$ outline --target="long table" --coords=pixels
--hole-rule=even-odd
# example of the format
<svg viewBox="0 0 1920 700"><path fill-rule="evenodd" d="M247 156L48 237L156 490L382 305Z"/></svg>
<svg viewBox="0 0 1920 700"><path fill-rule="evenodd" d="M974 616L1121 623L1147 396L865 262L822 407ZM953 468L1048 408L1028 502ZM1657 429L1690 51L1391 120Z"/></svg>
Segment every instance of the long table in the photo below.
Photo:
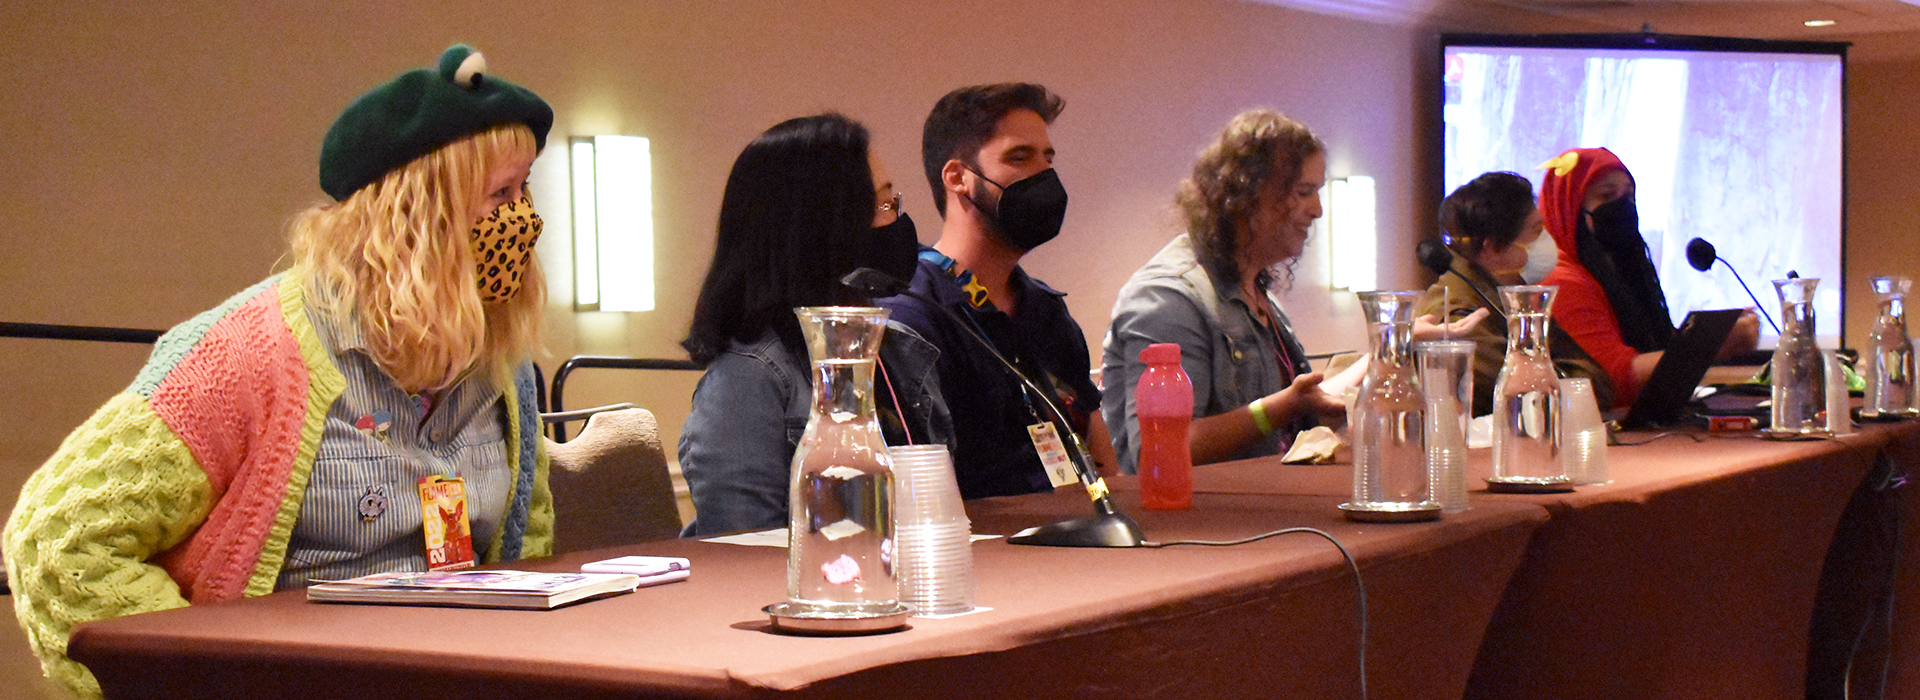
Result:
<svg viewBox="0 0 1920 700"><path fill-rule="evenodd" d="M524 569L567 571L590 559L632 553L687 556L696 562L691 581L549 612L307 604L297 592L86 624L73 636L72 653L97 673L111 697L236 697L301 692L357 698L466 696L472 692L589 697L1086 697L1359 697L1354 593L1342 559L1324 540L1292 535L1230 549L1081 550L1017 547L996 539L975 545L978 602L994 610L950 619L917 620L904 632L863 638L797 638L770 633L758 608L783 597L784 554L778 550L686 541L652 543L524 563ZM1368 679L1373 698L1803 698L1813 613L1825 563L1848 502L1883 457L1920 458L1920 425L1870 426L1838 440L1787 443L1741 438L1675 436L1609 451L1613 483L1552 495L1472 494L1472 509L1429 524L1365 525L1342 521L1335 509L1351 488L1346 465L1297 466L1257 460L1198 468L1193 511L1142 512L1127 480L1115 480L1122 504L1139 518L1151 539L1229 539L1283 527L1312 526L1331 532L1359 558L1371 608ZM1086 511L1085 497L1064 493L969 502L976 531L1002 534ZM1909 606L1894 610L1895 690L1914 687L1914 662L1920 615ZM1469 463L1476 479L1490 471L1483 449ZM1899 584L1919 601L1920 576L1905 574Z"/></svg>
<svg viewBox="0 0 1920 700"><path fill-rule="evenodd" d="M1843 512L1884 451L1920 447L1920 425L1867 426L1854 435L1820 441L1776 442L1745 434L1622 434L1622 441L1650 443L1609 448L1611 483L1544 495L1472 494L1475 508L1494 503L1532 503L1547 509L1552 518L1537 531L1492 620L1465 698L1804 698L1809 634L1817 586ZM1342 493L1351 487L1347 466L1250 465L1230 486L1239 493ZM1490 450L1473 450L1468 465L1473 484L1492 473Z"/></svg>
<svg viewBox="0 0 1920 700"><path fill-rule="evenodd" d="M658 542L522 563L529 570L572 570L592 559L636 553L689 557L694 563L690 581L543 612L310 604L297 591L83 625L74 634L71 653L94 671L111 697L257 697L296 693L355 698L468 698L477 690L492 695L591 697L1359 697L1357 601L1344 561L1329 543L1309 535L1290 535L1237 547L1094 550L1023 547L992 539L975 544L977 601L992 611L939 620L915 619L907 631L870 637L806 638L771 633L760 607L784 599L784 550L689 541ZM1459 698L1486 624L1544 511L1528 504L1488 504L1442 522L1399 527L1343 522L1333 496L1200 493L1190 512L1142 512L1130 491L1120 499L1155 540L1237 538L1284 527L1315 526L1337 537L1359 561L1370 605L1369 678L1374 697ZM976 532L999 533L1091 512L1083 495L1064 493L968 503ZM1196 475L1201 485L1232 470L1214 467Z"/></svg>

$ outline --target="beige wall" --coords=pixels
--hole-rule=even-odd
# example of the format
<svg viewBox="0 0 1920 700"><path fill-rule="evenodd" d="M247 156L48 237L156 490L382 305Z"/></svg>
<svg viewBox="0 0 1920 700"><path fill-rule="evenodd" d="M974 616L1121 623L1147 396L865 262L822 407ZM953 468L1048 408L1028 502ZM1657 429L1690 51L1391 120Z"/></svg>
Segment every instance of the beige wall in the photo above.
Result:
<svg viewBox="0 0 1920 700"><path fill-rule="evenodd" d="M555 143L573 134L622 133L648 136L653 143L660 309L638 314L571 313L565 167L556 150L537 167L534 189L549 227L539 251L555 283L546 367L582 353L675 357L711 246L711 228L730 159L758 132L783 118L835 108L869 124L929 243L939 222L917 169L919 123L937 96L958 85L1003 80L1041 81L1066 96L1069 106L1054 128L1058 166L1073 202L1062 237L1029 257L1028 269L1066 292L1095 352L1119 284L1173 233L1167 202L1195 152L1235 111L1258 104L1280 108L1312 126L1330 146L1330 175L1367 174L1379 181L1383 288L1424 284L1406 249L1432 219L1424 80L1435 43L1430 28L1377 24L1231 0L980 0L943 4L878 0L595 1L441 3L410 1L247 4L190 0L168 3L17 2L0 5L0 73L12 93L0 115L0 296L10 301L0 320L164 328L203 310L276 269L287 216L322 197L314 183L317 142L331 119L353 96L404 68L427 64L453 40L485 50L496 72L541 92L556 108ZM0 472L0 511L9 510L19 485L69 430L133 377L144 347L0 339ZM1906 174L1920 143L1904 129L1920 116L1895 87L1914 85L1920 64L1856 65L1852 89L1854 148L1849 149L1853 270L1863 271L1864 250L1913 272L1916 179ZM1362 344L1349 295L1324 291L1325 240L1315 239L1285 302L1310 352L1352 349ZM605 371L578 375L569 406L628 400L660 412L665 436L675 436L693 386L693 374L641 377ZM1453 26L1478 30L1579 31L1588 28L1469 10ZM0 664L17 658L17 644L0 635Z"/></svg>
<svg viewBox="0 0 1920 700"><path fill-rule="evenodd" d="M1848 78L1847 213L1848 308L1846 325L1850 347L1863 347L1877 312L1868 280L1875 275L1899 274L1920 279L1920 179L1915 176L1920 169L1920 103L1913 98L1920 85L1920 57L1899 57L1882 61L1868 56L1850 61ZM1920 48L1920 37L1908 43ZM1911 322L1920 327L1920 316Z"/></svg>
<svg viewBox="0 0 1920 700"><path fill-rule="evenodd" d="M1242 107L1270 104L1308 122L1331 145L1331 175L1370 174L1379 179L1384 250L1403 249L1429 205L1418 203L1413 82L1419 31L1229 0L973 0L965 3L735 0L707 2L557 0L541 4L393 1L251 4L189 0L175 3L6 3L0 10L0 73L14 94L0 114L8 166L0 169L0 297L11 301L1 320L165 328L211 306L276 269L288 216L320 198L314 156L323 130L352 97L404 68L428 64L451 41L468 41L487 53L495 72L541 92L556 108L555 143L573 134L626 133L653 139L660 309L638 314L574 314L568 310L569 239L563 159L543 158L533 186L549 231L538 248L556 283L545 366L580 352L675 358L711 248L711 230L727 168L745 142L780 119L834 108L868 123L929 243L938 227L918 165L919 123L938 96L959 85L1006 80L1041 81L1066 96L1069 106L1052 133L1073 205L1062 237L1030 258L1029 270L1065 290L1095 349L1120 282L1173 233L1165 210L1174 184L1205 140ZM0 339L0 477L0 511L10 510L20 484L65 434L135 375L144 347ZM604 371L578 375L569 406L628 400L656 409L671 440L685 412L694 376L637 378ZM1351 302L1321 292L1319 268L1309 260L1288 303L1310 350L1357 348L1359 329L1329 318ZM1383 285L1416 284L1412 264L1384 265ZM25 660L11 635L0 650L9 679Z"/></svg>
<svg viewBox="0 0 1920 700"><path fill-rule="evenodd" d="M488 53L496 72L541 92L556 108L555 142L573 134L630 133L653 139L660 309L638 314L573 314L565 285L555 285L546 366L579 352L675 358L711 243L710 231L726 170L744 142L779 119L834 108L867 122L930 242L938 223L917 168L919 122L939 94L964 83L1020 79L1046 83L1069 99L1053 135L1073 204L1064 235L1029 258L1029 270L1066 291L1095 348L1119 283L1172 233L1166 202L1195 150L1236 111L1251 105L1277 106L1315 127L1331 147L1331 175L1370 174L1379 179L1384 250L1402 249L1426 213L1418 200L1413 79L1419 31L1233 1L969 2L964 9L896 2L573 2L548 3L536 17L516 3L487 3L444 13L424 2L278 4L270 11L221 2L11 5L0 11L9 42L0 52L0 73L21 90L0 117L11 166L0 172L0 294L12 300L7 320L164 328L207 308L273 270L284 246L281 228L291 213L321 197L314 184L316 143L333 116L359 92L407 67L427 64L451 41L468 41ZM14 427L0 438L0 505L70 427L131 378L143 355L138 348L6 339L0 352L0 419ZM1352 302L1322 291L1323 241L1316 241L1288 303L1312 351L1357 347L1359 330L1329 318ZM674 435L693 377L641 379L601 372L581 375L568 405L628 399L657 409ZM552 149L535 174L535 194L550 225L539 250L556 282L569 278L564 160ZM1412 263L1383 264L1383 285L1416 284Z"/></svg>

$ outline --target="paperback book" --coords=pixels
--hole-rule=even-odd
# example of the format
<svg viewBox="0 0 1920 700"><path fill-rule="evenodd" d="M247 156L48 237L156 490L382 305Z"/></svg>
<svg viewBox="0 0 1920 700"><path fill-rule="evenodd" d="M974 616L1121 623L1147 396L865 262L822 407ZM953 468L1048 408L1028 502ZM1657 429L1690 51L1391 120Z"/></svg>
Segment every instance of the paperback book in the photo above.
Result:
<svg viewBox="0 0 1920 700"><path fill-rule="evenodd" d="M550 609L587 599L630 592L640 584L640 576L623 573L542 573L496 570L491 571L413 572L377 574L347 580L319 582L307 588L307 600L317 602L362 603L526 609Z"/></svg>

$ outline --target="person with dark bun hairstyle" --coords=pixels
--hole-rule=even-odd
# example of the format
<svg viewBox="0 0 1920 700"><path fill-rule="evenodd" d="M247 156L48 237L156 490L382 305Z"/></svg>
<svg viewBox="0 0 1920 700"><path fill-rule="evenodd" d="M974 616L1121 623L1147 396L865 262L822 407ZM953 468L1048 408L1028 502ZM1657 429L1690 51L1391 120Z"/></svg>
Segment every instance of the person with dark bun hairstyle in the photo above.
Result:
<svg viewBox="0 0 1920 700"><path fill-rule="evenodd" d="M48 677L81 698L102 694L93 674L66 655L69 632L82 622L305 587L312 581L546 556L553 546L553 509L530 358L546 296L534 245L542 227L525 187L554 117L538 95L492 75L480 53L456 44L433 67L410 71L358 97L336 120L321 145L320 188L335 200L300 213L292 223L291 267L165 333L134 382L73 433L26 484L4 534L17 615Z"/></svg>
<svg viewBox="0 0 1920 700"><path fill-rule="evenodd" d="M1451 274L1441 275L1417 308L1420 314L1454 317L1489 308L1480 294L1499 304L1499 286L1525 284L1520 272L1528 263L1528 247L1544 234L1541 215L1535 206L1532 185L1526 178L1508 171L1483 174L1451 193L1439 207L1440 240L1451 254ZM1497 320L1477 326L1458 339L1475 341L1473 414L1491 414L1493 391L1505 360L1507 325ZM1611 406L1614 394L1612 379L1557 325L1553 325L1548 346L1562 377L1589 377L1600 406Z"/></svg>
<svg viewBox="0 0 1920 700"><path fill-rule="evenodd" d="M811 368L795 307L870 303L839 284L841 277L863 266L902 278L913 274L919 244L912 220L899 210L901 200L883 163L871 152L867 128L837 113L784 120L754 139L736 159L723 194L714 254L683 347L704 369L679 441L679 459L697 512L684 534L702 536L786 526L788 518L790 464L811 410ZM890 322L882 342L874 389L883 433L889 445L947 443L953 430L933 367L941 352L904 325Z"/></svg>

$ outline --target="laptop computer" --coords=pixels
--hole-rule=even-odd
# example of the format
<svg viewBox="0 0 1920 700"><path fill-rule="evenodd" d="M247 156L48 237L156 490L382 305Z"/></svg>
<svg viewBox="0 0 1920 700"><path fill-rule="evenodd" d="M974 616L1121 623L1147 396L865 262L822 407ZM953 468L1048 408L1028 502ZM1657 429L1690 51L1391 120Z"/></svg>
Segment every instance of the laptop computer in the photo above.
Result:
<svg viewBox="0 0 1920 700"><path fill-rule="evenodd" d="M1698 386L1736 323L1744 311L1738 308L1690 312L1672 337L1665 352L1620 424L1622 428L1630 430L1671 426L1679 423Z"/></svg>

